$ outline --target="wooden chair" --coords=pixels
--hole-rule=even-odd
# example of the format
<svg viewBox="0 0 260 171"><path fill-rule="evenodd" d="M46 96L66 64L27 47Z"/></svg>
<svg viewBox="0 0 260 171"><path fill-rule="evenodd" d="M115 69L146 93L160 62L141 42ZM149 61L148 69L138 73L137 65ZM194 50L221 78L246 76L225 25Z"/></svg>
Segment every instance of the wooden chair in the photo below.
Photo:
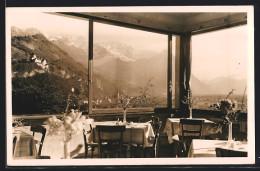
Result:
<svg viewBox="0 0 260 171"><path fill-rule="evenodd" d="M194 139L195 138L201 139L202 137L202 131L204 120L190 119L180 119L180 121L182 132L182 138L184 138L185 139L190 137Z"/></svg>
<svg viewBox="0 0 260 171"><path fill-rule="evenodd" d="M91 133L93 130L92 126L90 124L90 130L88 131L87 132L84 128L83 131L84 144L85 148L85 158L87 158L88 154L88 150L90 147L91 151L91 158L93 158L94 152L96 147L97 149L98 147L98 143L94 143L94 142L89 143L88 144L86 135L91 134Z"/></svg>
<svg viewBox="0 0 260 171"><path fill-rule="evenodd" d="M134 136L139 137L137 141L134 143L130 143L130 157L133 158L142 158L144 155L144 139L145 135L144 134L144 130L142 129L136 129L134 132L135 134L130 133L132 134L129 136L133 137Z"/></svg>
<svg viewBox="0 0 260 171"><path fill-rule="evenodd" d="M44 126L38 125L32 125L30 130L33 132L33 136L36 142L37 145L38 143L39 147L37 151L37 155L40 156L41 156L42 147L43 145L46 133L46 128L42 127ZM41 135L41 140L39 141L35 139L35 133L40 133Z"/></svg>
<svg viewBox="0 0 260 171"><path fill-rule="evenodd" d="M123 146L122 142L123 140L123 133L125 130L125 125L119 126L113 126L101 125L97 125L96 127L98 134L98 154L99 158L105 157L109 157L113 158L117 157L121 158L124 151L126 155L126 146Z"/></svg>
<svg viewBox="0 0 260 171"><path fill-rule="evenodd" d="M188 151L189 150L192 139L202 139L203 136L202 133L203 126L204 120L192 119L180 119L180 123L182 132L181 135L179 145L180 153L179 151L180 156L185 157L187 157Z"/></svg>
<svg viewBox="0 0 260 171"><path fill-rule="evenodd" d="M228 149L219 148L215 148L217 158L218 157L247 157L247 152L241 151L232 150Z"/></svg>
<svg viewBox="0 0 260 171"><path fill-rule="evenodd" d="M145 158L146 156L146 155L148 151L152 151L152 155L151 157L153 157L158 158L159 156L159 149L160 145L159 141L160 135L159 131L160 133L160 127L161 129L162 122L157 120L157 122L154 122L152 126L154 130L155 136L153 140L153 146L151 147L147 147L143 150L145 150L144 155L145 153Z"/></svg>
<svg viewBox="0 0 260 171"><path fill-rule="evenodd" d="M159 140L159 133L162 123L159 119L160 118L152 116L150 121L147 121L150 123L155 134L155 137L153 137L147 141L149 141L152 142L153 146L149 147L143 147L143 143L142 145L138 144L131 144L131 149L130 154L131 152L131 157L135 157L134 158L138 157L142 157L142 154L144 157L159 157L159 145L160 147ZM147 154L151 154L149 155L147 156ZM144 137L144 136L145 135L141 136Z"/></svg>
<svg viewBox="0 0 260 171"><path fill-rule="evenodd" d="M16 135L13 139L13 156L14 154L15 148L17 140L17 136Z"/></svg>

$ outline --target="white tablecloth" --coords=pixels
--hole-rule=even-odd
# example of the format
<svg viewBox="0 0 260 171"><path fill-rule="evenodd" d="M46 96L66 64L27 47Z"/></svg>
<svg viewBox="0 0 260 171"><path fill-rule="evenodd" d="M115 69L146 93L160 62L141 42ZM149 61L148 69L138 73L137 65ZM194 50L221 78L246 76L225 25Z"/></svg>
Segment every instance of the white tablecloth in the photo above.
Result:
<svg viewBox="0 0 260 171"><path fill-rule="evenodd" d="M215 148L219 147L220 148L224 148L228 149L227 145L227 141L221 140L207 140L197 139L193 139L189 150L188 157L216 157L216 155ZM244 142L236 141L237 145L233 150L242 151L247 151L248 148L247 143L248 142Z"/></svg>
<svg viewBox="0 0 260 171"><path fill-rule="evenodd" d="M123 134L123 143L126 144L138 144L144 146L142 147L147 147L152 146L152 144L148 142L149 137L153 137L155 136L152 128L150 123L134 123L132 124L126 125L126 129L124 133ZM95 127L97 125L116 125L116 121L107 121L105 122L94 122L94 124L92 124L93 128L93 130L91 134L89 135L88 140L89 142L93 142L97 143L98 142L98 138L97 131Z"/></svg>
<svg viewBox="0 0 260 171"><path fill-rule="evenodd" d="M180 120L182 118L168 118L166 122L166 123L164 130L164 134L165 132L168 136L168 140L170 144L174 142L173 141L172 137L176 135L180 135L182 134ZM200 118L192 118L195 119L200 119L204 120L203 128L202 133L203 136L208 135L210 135L212 131L211 132L213 124L215 123L211 121L206 119Z"/></svg>

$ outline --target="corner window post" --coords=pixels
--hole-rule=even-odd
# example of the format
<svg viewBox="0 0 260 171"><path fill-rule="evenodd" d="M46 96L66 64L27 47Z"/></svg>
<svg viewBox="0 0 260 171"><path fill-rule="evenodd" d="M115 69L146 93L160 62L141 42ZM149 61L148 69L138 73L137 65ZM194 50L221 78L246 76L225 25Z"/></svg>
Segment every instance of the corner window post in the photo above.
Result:
<svg viewBox="0 0 260 171"><path fill-rule="evenodd" d="M93 69L93 19L90 18L89 21L89 39L88 46L89 44L88 53L88 110L89 114L92 114L92 105L93 93L92 84L93 80L92 82L93 77L92 73Z"/></svg>
<svg viewBox="0 0 260 171"><path fill-rule="evenodd" d="M167 78L167 108L171 110L172 108L172 36L170 33L168 36L168 66L167 71L168 69Z"/></svg>

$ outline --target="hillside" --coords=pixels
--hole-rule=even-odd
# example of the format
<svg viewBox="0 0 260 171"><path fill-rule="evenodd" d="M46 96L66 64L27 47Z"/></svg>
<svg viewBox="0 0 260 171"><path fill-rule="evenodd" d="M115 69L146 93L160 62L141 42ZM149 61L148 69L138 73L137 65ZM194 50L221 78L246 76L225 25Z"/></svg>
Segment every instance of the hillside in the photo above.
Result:
<svg viewBox="0 0 260 171"><path fill-rule="evenodd" d="M73 95L70 97L75 99L71 105L75 105L80 108L79 103L87 102L88 91L87 90L87 76L88 76L86 68L80 63L75 61L69 54L51 42L42 34L28 35L20 32L23 36L16 35L18 36L12 36L11 42L12 64L12 82L13 110L14 114L33 113L57 113L64 112L66 107L69 93ZM100 97L107 92L107 94L116 93L116 92L112 90L114 86L109 80L98 75L95 75L93 82L93 89L97 92L94 97ZM48 65L47 69L41 67L42 61ZM76 92L70 92L73 87ZM36 59L32 60L33 55Z"/></svg>

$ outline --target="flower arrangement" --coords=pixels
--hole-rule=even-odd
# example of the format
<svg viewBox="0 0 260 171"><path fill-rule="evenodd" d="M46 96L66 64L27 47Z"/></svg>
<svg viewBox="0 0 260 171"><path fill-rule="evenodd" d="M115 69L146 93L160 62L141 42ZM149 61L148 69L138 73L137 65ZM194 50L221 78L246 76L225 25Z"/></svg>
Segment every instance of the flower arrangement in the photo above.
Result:
<svg viewBox="0 0 260 171"><path fill-rule="evenodd" d="M187 105L188 109L186 110L189 110L189 117L192 118L192 113L193 103L195 103L195 98L194 100L191 96L191 92L189 91L188 90L188 95L183 97L182 103Z"/></svg>
<svg viewBox="0 0 260 171"><path fill-rule="evenodd" d="M69 93L67 99L67 103L65 111L65 113L68 113L71 102L71 98L70 100L71 94L75 92L75 89L73 88L71 88L71 93Z"/></svg>
<svg viewBox="0 0 260 171"><path fill-rule="evenodd" d="M48 131L48 135L63 135L64 138L63 141L67 142L71 140L73 134L77 134L82 133L84 126L85 120L85 116L83 116L81 112L74 113L76 112L72 109L70 114L64 114L61 120L57 118L55 117L57 116L53 116L46 121L44 123L48 125L49 127Z"/></svg>
<svg viewBox="0 0 260 171"><path fill-rule="evenodd" d="M237 111L237 102L233 100L230 100L228 97L232 94L235 89L232 89L226 97L227 98L222 99L218 102L217 103L210 106L212 108L215 110L219 110L224 114L224 118L223 123L221 127L222 127L227 128L228 125L228 140L227 146L229 147L232 143L233 141L232 134L232 122L238 121L237 120L238 116L240 112L241 111ZM220 128L222 129L224 128Z"/></svg>
<svg viewBox="0 0 260 171"><path fill-rule="evenodd" d="M189 97L185 96L184 95L184 99L183 97L182 103L188 105L189 108L192 108L193 107L193 103L195 103L195 100L188 96Z"/></svg>
<svg viewBox="0 0 260 171"><path fill-rule="evenodd" d="M23 119L13 119L12 123L12 127L16 128L19 127L23 127L24 126Z"/></svg>
<svg viewBox="0 0 260 171"><path fill-rule="evenodd" d="M119 102L119 107L122 107L123 109L123 123L127 123L126 118L126 112L127 108L131 107L131 100L133 100L133 97L131 97L125 94L125 91L119 98L118 104Z"/></svg>
<svg viewBox="0 0 260 171"><path fill-rule="evenodd" d="M220 110L224 115L225 113L224 123L228 122L228 123L232 122L237 121L238 113L236 110L237 106L237 102L235 101L233 101L227 98L223 99L222 99L217 103L212 105L211 107L216 110Z"/></svg>
<svg viewBox="0 0 260 171"><path fill-rule="evenodd" d="M131 103L130 103L133 98L134 97L131 97L127 95L125 93L123 94L119 97L119 107L121 107L125 110L130 107L131 107Z"/></svg>

